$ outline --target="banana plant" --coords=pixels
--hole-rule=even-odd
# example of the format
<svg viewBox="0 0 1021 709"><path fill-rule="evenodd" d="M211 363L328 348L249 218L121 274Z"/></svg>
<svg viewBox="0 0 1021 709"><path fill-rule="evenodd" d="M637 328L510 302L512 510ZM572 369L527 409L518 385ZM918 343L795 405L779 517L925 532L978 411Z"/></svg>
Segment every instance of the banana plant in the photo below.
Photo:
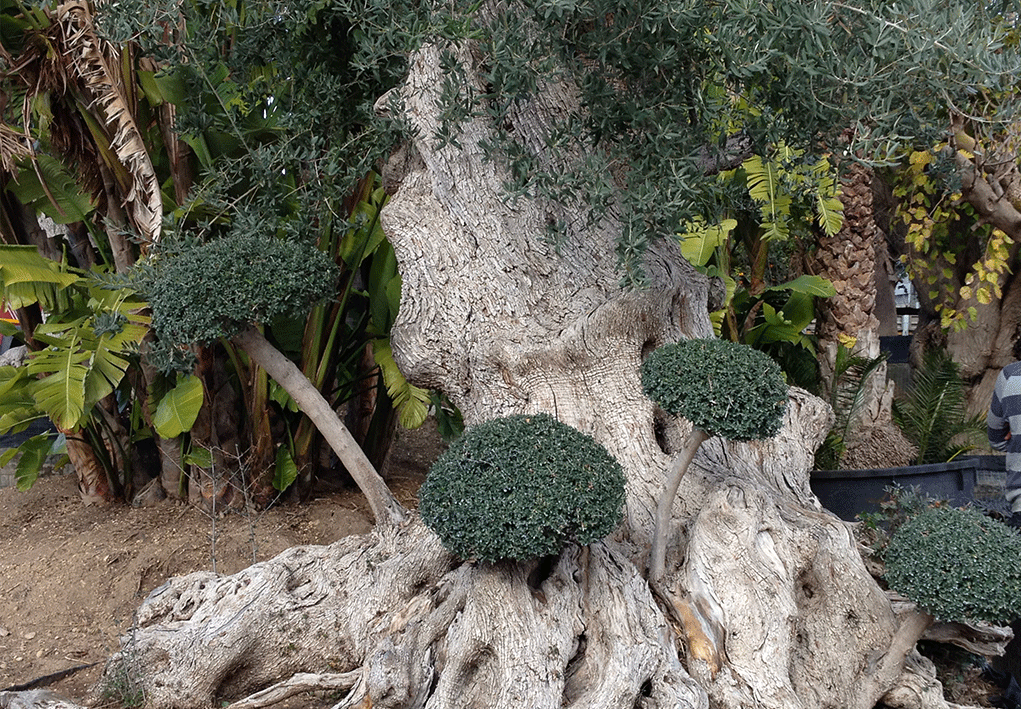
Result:
<svg viewBox="0 0 1021 709"><path fill-rule="evenodd" d="M41 257L33 246L0 245L0 286L5 300L17 308L38 304L48 314L47 320L35 328L33 338L40 348L29 353L26 367L0 367L0 433L22 430L33 420L47 416L63 436L79 475L83 493L100 497L117 494L124 484L112 460L95 454L102 427L111 425L102 406L121 385L147 331L150 319L144 313L145 304L128 286L113 287L98 275ZM20 488L31 487L43 462L46 434L29 439L22 447L17 476Z"/></svg>
<svg viewBox="0 0 1021 709"><path fill-rule="evenodd" d="M828 235L835 235L843 224L843 210L836 175L828 159L824 157L812 163L804 163L803 152L782 143L776 146L768 160L759 155L752 155L741 165L749 195L759 205L761 232L760 238L766 241L785 240L790 238L793 223L799 218L799 212L812 211L819 227Z"/></svg>
<svg viewBox="0 0 1021 709"><path fill-rule="evenodd" d="M272 60L231 57L232 35L245 20L219 15L222 6L190 3L181 8L188 20L157 34L179 54L180 61L158 64L133 42L99 41L90 4L80 0L40 8L13 0L0 0L0 65L19 69L0 73L0 90L8 97L6 113L0 112L0 187L10 202L73 227L85 249L97 246L87 259L72 257L82 269L105 263L121 274L153 250L173 248L172 237L203 240L221 237L246 219L274 218L280 235L314 231L347 274L335 302L322 305L294 335L280 322L267 327L267 336L297 342L290 354L335 405L364 388L378 394L372 431L387 429L391 391L405 424L424 417L426 394L409 386L386 353L389 329L399 296L399 276L377 220L385 196L373 177L351 203L336 193L338 163L324 158L321 146L354 144L346 132L361 130L347 119L339 121L341 135L303 142L286 119L296 81L277 74ZM242 447L252 450L249 469L269 468L256 487L285 489L299 468L308 476L317 458L314 428L294 412L293 403L231 343L221 343L215 356L229 358L234 387L244 399L245 421L233 429L251 437ZM66 396L47 399L47 404L65 403L64 424L79 415L85 419L70 441L91 442L95 459L106 454L112 418L109 394L99 407L79 398L81 366L92 364L89 315L79 312L78 285L63 284L51 294L65 303L38 302L49 314L47 325L67 327L40 333L51 341L32 345L53 350L38 357L39 374L66 387ZM202 436L189 436L198 410L209 401L208 383L182 373L164 377L143 353L137 372L121 377L118 392L132 384L136 410L115 412L141 429L154 428L167 473ZM0 215L0 241L24 244L5 208ZM310 183L326 197L308 211ZM287 421L287 439L282 446L273 415ZM28 279L24 288L42 287L47 281Z"/></svg>
<svg viewBox="0 0 1021 709"><path fill-rule="evenodd" d="M816 228L835 234L840 228L843 218L836 175L827 159L804 163L801 153L781 144L766 158L756 154L745 160L739 168L721 173L719 179L745 191L756 209L728 215L714 221L699 216L684 223L678 236L683 256L697 269L712 278L721 278L726 289L723 307L711 315L717 335L761 349L777 359L794 383L811 387L816 374L814 340L804 331L814 317L814 298L832 296L835 291L828 279L806 274L781 283L768 284L767 274L771 244L788 243Z"/></svg>
<svg viewBox="0 0 1021 709"><path fill-rule="evenodd" d="M284 351L290 351L307 377L335 407L349 401L349 410L366 414L351 426L375 466L381 464L392 433L394 415L405 429L420 426L428 414L429 392L407 383L393 359L388 336L399 306L400 279L393 251L382 230L378 215L388 198L374 173L363 181L345 226L337 229L329 222L320 234L319 249L328 252L343 271L336 301L314 306L301 330L277 322L270 330ZM296 480L304 487L317 459L321 438L310 418L300 415L293 401L273 383L269 383L270 396L288 427L287 445L277 451L273 486L280 491Z"/></svg>

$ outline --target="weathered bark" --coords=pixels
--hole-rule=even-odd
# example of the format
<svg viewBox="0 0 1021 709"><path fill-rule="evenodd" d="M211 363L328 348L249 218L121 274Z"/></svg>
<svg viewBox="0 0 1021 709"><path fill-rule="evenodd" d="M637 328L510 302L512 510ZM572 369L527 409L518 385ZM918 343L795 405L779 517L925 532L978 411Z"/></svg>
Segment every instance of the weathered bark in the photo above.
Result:
<svg viewBox="0 0 1021 709"><path fill-rule="evenodd" d="M1014 360L1012 352L1014 343L1021 338L1021 280L1015 275L1021 267L1021 256L1016 255L1011 262L1012 273L1004 277L1002 282L1003 298L985 305L973 302L961 305L976 307L978 315L975 320L968 323L963 331L946 333L947 350L960 367L962 377L970 384L968 395L968 411L972 414L982 414L987 411L997 376L1002 368Z"/></svg>
<svg viewBox="0 0 1021 709"><path fill-rule="evenodd" d="M642 394L638 367L649 350L678 338L710 335L706 280L686 264L671 240L654 241L644 264L651 286L642 292L619 289L613 245L620 227L612 217L590 228L574 206L534 200L504 201L502 168L484 160L476 142L492 134L486 118L469 119L458 138L462 149L434 145L441 81L439 49L427 46L414 55L403 99L416 133L417 160L382 215L402 268L404 298L392 338L398 362L413 382L442 389L458 404L469 424L508 413L548 412L600 440L621 463L628 479L624 520L612 538L581 548L570 544L552 563L458 563L416 517L328 547L300 547L231 577L200 574L171 581L148 597L109 672L131 669L153 706L196 707L269 687L299 673L358 673L359 681L342 706L405 707L675 707L689 709L756 707L783 709L864 706L860 688L868 683L876 699L893 684L897 668L875 679L877 660L886 653L898 625L889 602L866 571L847 525L821 509L807 485L812 458L832 419L826 404L800 390L792 390L783 428L772 440L740 444L711 439L702 445L673 502L663 585L675 608L665 615L642 575L652 541L654 514L672 456L691 429L688 423L663 417ZM578 104L571 88L551 83L502 125L540 155L545 127ZM549 219L574 226L556 248L540 238ZM472 77L475 57L459 48L455 53ZM250 331L236 341L256 357Z"/></svg>
<svg viewBox="0 0 1021 709"><path fill-rule="evenodd" d="M993 626L986 623L947 622L934 620L924 631L922 638L931 641L955 645L977 656L989 657L1005 655L1007 644L1014 638L1014 633L1010 626ZM906 617L918 610L916 604L889 589L887 593L896 615Z"/></svg>

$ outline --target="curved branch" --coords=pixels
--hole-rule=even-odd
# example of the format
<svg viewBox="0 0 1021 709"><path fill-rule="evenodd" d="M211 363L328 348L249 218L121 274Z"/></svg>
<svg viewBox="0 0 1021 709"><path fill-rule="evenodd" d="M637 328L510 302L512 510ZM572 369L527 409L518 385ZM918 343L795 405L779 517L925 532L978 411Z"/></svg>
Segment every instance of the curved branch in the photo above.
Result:
<svg viewBox="0 0 1021 709"><path fill-rule="evenodd" d="M296 366L273 346L257 329L251 327L232 338L233 342L247 352L297 403L299 407L323 435L366 497L377 523L399 524L406 519L407 513L379 475L360 447L329 404Z"/></svg>
<svg viewBox="0 0 1021 709"><path fill-rule="evenodd" d="M649 564L649 582L658 586L664 574L667 530L671 517L673 502L682 479L701 444L709 438L709 434L698 428L694 428L689 436L683 449L678 453L670 473L665 490L659 500L656 513L656 524Z"/></svg>
<svg viewBox="0 0 1021 709"><path fill-rule="evenodd" d="M998 195L987 181L981 177L973 162L958 150L955 154L955 159L962 178L962 196L978 213L986 221L1007 234L1017 242L1021 237L1021 213L1009 200L1005 195ZM1016 243L1012 251L1017 249Z"/></svg>

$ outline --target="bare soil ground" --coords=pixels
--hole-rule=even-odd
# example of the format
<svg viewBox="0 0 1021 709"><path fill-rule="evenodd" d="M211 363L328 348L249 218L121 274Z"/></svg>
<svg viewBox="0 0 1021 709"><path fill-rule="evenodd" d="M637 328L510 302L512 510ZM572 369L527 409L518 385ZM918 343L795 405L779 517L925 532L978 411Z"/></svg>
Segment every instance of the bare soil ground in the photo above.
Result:
<svg viewBox="0 0 1021 709"><path fill-rule="evenodd" d="M83 507L73 475L42 478L27 493L11 488L0 489L0 690L83 664L98 663L51 684L49 688L73 700L83 701L99 678L104 661L119 647L119 636L131 627L133 613L145 597L170 577L202 570L230 574L300 544L328 544L347 535L365 533L371 528L371 513L355 487L313 495L309 503L281 505L248 517L234 513L215 518L196 509L169 500L152 507L134 509L127 506ZM433 431L404 432L383 474L400 501L414 507L417 488L442 445Z"/></svg>

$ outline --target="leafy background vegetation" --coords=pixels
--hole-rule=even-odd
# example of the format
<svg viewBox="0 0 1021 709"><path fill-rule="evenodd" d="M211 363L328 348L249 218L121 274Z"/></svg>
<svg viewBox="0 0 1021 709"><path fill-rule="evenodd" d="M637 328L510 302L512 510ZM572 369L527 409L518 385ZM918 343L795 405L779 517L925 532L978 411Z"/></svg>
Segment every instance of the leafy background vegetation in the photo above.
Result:
<svg viewBox="0 0 1021 709"><path fill-rule="evenodd" d="M550 239L568 238L575 210L590 224L612 215L624 224L618 250L622 280L628 287L642 284L641 256L650 240L678 235L691 263L728 286L716 318L721 336L761 348L782 363L791 383L814 387L818 382L813 339L803 331L814 315L813 300L833 292L823 279L788 272L788 255L839 229L838 184L841 171L859 156L904 169L900 197L916 251L971 262L940 247L940 212L957 193L939 158L952 111L984 119L968 126L973 146L985 144L1015 111L1010 89L1017 70L1012 26L1000 8L919 0L907 8L793 3L633 3L538 0L491 16L470 3L427 4L370 0L206 3L125 1L105 4L97 16L82 2L60 16L46 4L1 1L3 81L4 242L28 245L38 211L69 227L65 253L47 253L77 278L98 278L114 304L92 306L91 316L45 299L52 285L3 272L6 297L34 289L37 294L17 301L36 372L52 379L42 387L5 373L0 419L15 428L40 415L55 417L84 448L72 451L80 468L95 458L109 496L127 494L129 469L188 468L197 460L228 466L217 426L245 432L232 446L252 457L250 470L276 469L260 486L263 496L297 478L307 485L320 459L317 435L284 394L227 342L187 351L125 327L123 305L145 297L130 273L138 259L167 259L209 242L255 233L317 247L341 271L336 291L301 323L267 322L266 333L336 406L371 392L378 404L358 435L380 460L397 415L408 426L421 421L431 400L439 413L450 411L441 398L408 385L394 363L387 339L398 305L401 278L377 222L386 197L373 174L407 128L374 115L373 104L403 79L408 51L428 40L445 45L470 37L490 60L480 90L450 60L444 90L448 110L435 138L456 143L459 121L475 112L495 119L506 131L483 149L510 168L507 197L555 196L565 211L550 222ZM541 77L570 80L580 91L582 106L550 129L548 160L538 160L513 134L513 113L542 90ZM1002 271L1004 239L991 230L982 264L959 289L982 300L999 292L984 274ZM233 421L205 422L199 410L222 385L224 376L236 392ZM36 328L45 309L50 323L65 322L61 337ZM63 380L76 383L60 400L40 394ZM25 463L25 481L48 441L39 440ZM112 390L82 389L96 370ZM119 341L115 369L103 365L113 357L101 334Z"/></svg>

